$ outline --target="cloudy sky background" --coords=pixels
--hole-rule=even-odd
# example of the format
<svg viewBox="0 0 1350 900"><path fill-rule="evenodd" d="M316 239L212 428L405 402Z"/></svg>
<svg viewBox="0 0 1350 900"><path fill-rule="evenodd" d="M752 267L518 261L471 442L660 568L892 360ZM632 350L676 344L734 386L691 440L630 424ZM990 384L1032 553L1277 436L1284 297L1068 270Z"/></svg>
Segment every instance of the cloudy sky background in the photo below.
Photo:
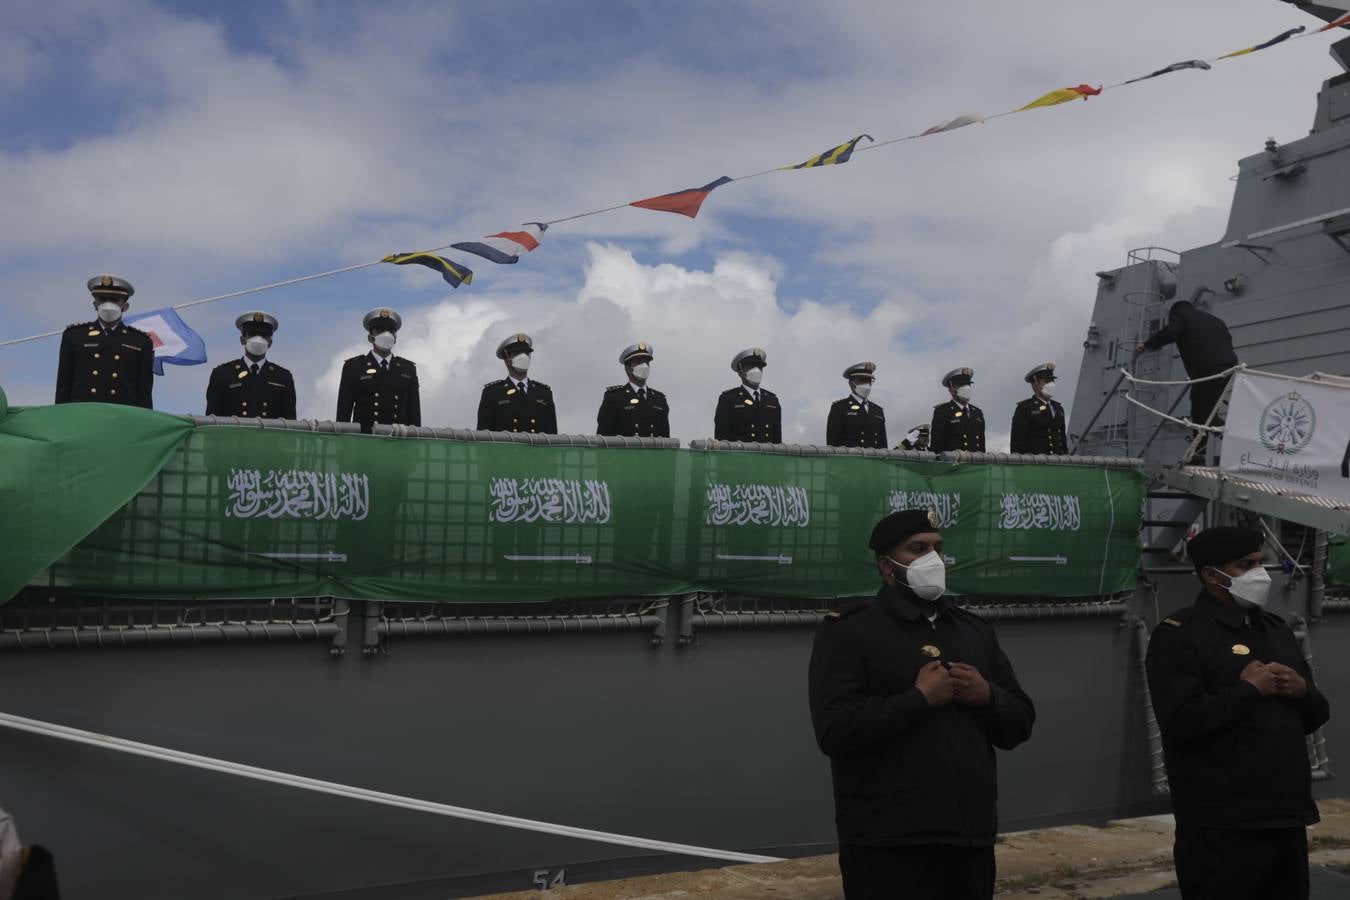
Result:
<svg viewBox="0 0 1350 900"><path fill-rule="evenodd" d="M134 282L134 312L504 230L801 160L863 131L886 141L965 112L997 113L1064 85L1113 83L1183 59L1213 57L1317 20L1277 0L990 3L794 2L338 3L179 3L5 0L0 22L0 341L91 318L85 279L106 270ZM640 338L657 346L652 382L670 395L676 437L709 437L717 392L737 382L727 366L737 349L759 344L770 354L765 384L783 398L785 440L820 443L829 402L844 394L844 366L874 359L894 442L946 395L936 381L952 366L973 365L993 449L1006 449L1008 421L1032 363L1055 359L1069 405L1095 293L1094 271L1122 265L1129 248L1153 243L1180 250L1216 241L1224 229L1238 159L1308 132L1319 82L1335 73L1328 34L1114 92L864 154L842 167L775 174L715 191L697 220L630 208L552 227L540 248L513 267L451 254L475 270L475 283L453 292L430 270L384 266L185 311L186 321L206 339L213 365L239 353L234 316L261 307L282 321L271 358L296 373L301 416L332 417L340 361L365 346L360 316L375 305L398 307L406 324L396 351L419 363L425 424L471 427L481 385L503 372L492 352L505 334L524 329L537 343L533 375L553 385L563 432L592 432L602 389L623 379L617 351ZM0 382L15 405L51 402L58 341L0 348ZM157 409L201 413L209 367L169 368L154 390Z"/></svg>

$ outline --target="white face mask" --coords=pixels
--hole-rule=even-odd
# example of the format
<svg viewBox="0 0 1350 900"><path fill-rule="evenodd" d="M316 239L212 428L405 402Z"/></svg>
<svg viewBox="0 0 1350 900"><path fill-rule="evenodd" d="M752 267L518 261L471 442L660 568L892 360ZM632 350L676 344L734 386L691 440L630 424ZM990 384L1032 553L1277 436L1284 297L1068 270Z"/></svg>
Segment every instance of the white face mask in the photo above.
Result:
<svg viewBox="0 0 1350 900"><path fill-rule="evenodd" d="M908 566L899 563L889 557L884 557L895 565L906 570L905 582L920 599L931 602L940 598L945 591L945 564L941 555L934 551L930 551Z"/></svg>
<svg viewBox="0 0 1350 900"><path fill-rule="evenodd" d="M1055 390L1055 382L1051 381L1045 383L1040 386L1040 392L1045 398L1053 397Z"/></svg>
<svg viewBox="0 0 1350 900"><path fill-rule="evenodd" d="M757 387L761 384L763 376L763 372L762 368L756 367L748 368L744 373L744 378L747 383L753 386Z"/></svg>
<svg viewBox="0 0 1350 900"><path fill-rule="evenodd" d="M1228 576L1231 582L1225 587L1238 605L1245 608L1265 608L1271 584L1270 574L1262 567L1258 566L1237 577Z"/></svg>
<svg viewBox="0 0 1350 900"><path fill-rule="evenodd" d="M515 369L519 371L528 371L531 361L531 354L521 353L514 356L510 359L510 365Z"/></svg>
<svg viewBox="0 0 1350 900"><path fill-rule="evenodd" d="M105 323L110 324L117 322L122 316L122 310L120 304L108 301L97 304L96 309L98 318Z"/></svg>
<svg viewBox="0 0 1350 900"><path fill-rule="evenodd" d="M962 385L956 389L956 397L962 401L968 401L972 395L972 385Z"/></svg>
<svg viewBox="0 0 1350 900"><path fill-rule="evenodd" d="M254 358L260 358L265 356L270 346L270 343L267 338L255 335L247 338L244 345L247 353Z"/></svg>
<svg viewBox="0 0 1350 900"><path fill-rule="evenodd" d="M869 397L872 389L872 384L864 382L857 385L853 388L853 392L859 397L865 400Z"/></svg>
<svg viewBox="0 0 1350 900"><path fill-rule="evenodd" d="M373 342L374 346L381 351L387 353L395 346L398 337L393 333L388 331L379 333L374 337Z"/></svg>
<svg viewBox="0 0 1350 900"><path fill-rule="evenodd" d="M632 376L637 379L644 381L649 377L650 369L650 364L645 362L637 364L632 367Z"/></svg>

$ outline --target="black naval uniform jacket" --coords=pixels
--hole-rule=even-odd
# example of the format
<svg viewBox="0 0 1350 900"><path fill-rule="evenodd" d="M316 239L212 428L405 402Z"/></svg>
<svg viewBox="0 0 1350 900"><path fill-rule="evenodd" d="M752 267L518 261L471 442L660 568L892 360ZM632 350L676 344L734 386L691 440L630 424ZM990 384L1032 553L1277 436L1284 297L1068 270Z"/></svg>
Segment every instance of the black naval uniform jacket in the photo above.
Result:
<svg viewBox="0 0 1350 900"><path fill-rule="evenodd" d="M414 362L391 354L387 370L381 368L376 355L371 352L345 360L341 376L337 401L336 420L340 422L359 422L364 433L371 433L373 424L397 424L417 426L421 424L419 384Z"/></svg>
<svg viewBox="0 0 1350 900"><path fill-rule="evenodd" d="M982 411L971 403L964 406L954 400L935 406L930 429L930 448L933 452L952 451L985 452L985 423Z"/></svg>
<svg viewBox="0 0 1350 900"><path fill-rule="evenodd" d="M887 442L884 411L880 405L867 401L860 402L856 396L851 395L832 404L827 421L826 444L830 446L875 448L887 449Z"/></svg>
<svg viewBox="0 0 1350 900"><path fill-rule="evenodd" d="M1146 666L1152 703L1162 735L1173 809L1178 825L1225 828L1301 828L1320 819L1313 800L1305 736L1329 720L1329 703L1316 687L1293 632L1280 616L1261 610L1245 610L1202 591L1194 605L1171 614L1155 627L1148 648ZM1261 696L1256 688L1240 679L1241 670L1252 661L1283 663L1297 671L1307 682L1308 690L1301 700Z"/></svg>
<svg viewBox="0 0 1350 900"><path fill-rule="evenodd" d="M1020 402L1016 405L1012 423L1010 449L1012 453L1061 455L1067 453L1067 445L1064 410L1062 405L1052 399L1034 396Z"/></svg>
<svg viewBox="0 0 1350 900"><path fill-rule="evenodd" d="M997 829L995 748L1010 750L1029 738L1036 715L989 623L942 598L936 604L937 617L930 623L910 590L883 586L874 599L851 601L827 617L816 634L809 670L809 701L818 747L831 759L839 843L869 846L904 846L936 843L968 847L993 845ZM944 663L965 662L977 668L990 685L991 701L985 708L971 708L952 702L934 709L914 684L919 668L935 659Z"/></svg>
<svg viewBox="0 0 1350 900"><path fill-rule="evenodd" d="M557 434L556 412L551 388L545 383L529 379L524 382L525 389L521 390L513 379L508 378L485 384L482 390L477 418L477 429L482 430L533 433Z"/></svg>
<svg viewBox="0 0 1350 900"><path fill-rule="evenodd" d="M289 370L266 360L260 366L256 375L251 372L251 363L242 358L217 365L211 372L206 395L206 415L288 419L296 419L296 393L292 375Z"/></svg>
<svg viewBox="0 0 1350 900"><path fill-rule="evenodd" d="M154 346L148 334L121 322L108 326L99 320L67 326L60 344L55 403L90 401L152 408Z"/></svg>
<svg viewBox="0 0 1350 900"><path fill-rule="evenodd" d="M781 443L781 409L777 396L768 390L759 389L760 400L755 401L750 389L743 385L723 392L719 397L715 413L714 438L718 440L765 443Z"/></svg>
<svg viewBox="0 0 1350 900"><path fill-rule="evenodd" d="M1145 342L1145 349L1152 351L1171 343L1175 343L1188 376L1194 378L1217 373L1238 364L1238 358L1233 347L1231 334L1224 321L1189 304L1177 303L1170 310L1168 323Z"/></svg>
<svg viewBox="0 0 1350 900"><path fill-rule="evenodd" d="M606 388L597 417L597 435L607 436L670 437L668 401L663 393L650 387L639 390L630 383Z"/></svg>

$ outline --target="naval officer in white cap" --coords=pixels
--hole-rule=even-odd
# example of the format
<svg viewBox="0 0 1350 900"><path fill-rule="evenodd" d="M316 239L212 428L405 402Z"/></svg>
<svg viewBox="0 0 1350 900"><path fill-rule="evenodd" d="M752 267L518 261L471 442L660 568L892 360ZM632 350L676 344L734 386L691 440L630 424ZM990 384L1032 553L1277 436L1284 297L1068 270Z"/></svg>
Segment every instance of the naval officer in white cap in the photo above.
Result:
<svg viewBox="0 0 1350 900"><path fill-rule="evenodd" d="M505 363L507 378L485 384L481 393L476 426L478 430L532 433L557 434L556 410L550 386L528 376L534 350L532 338L528 334L518 333L502 340L495 355Z"/></svg>
<svg viewBox="0 0 1350 900"><path fill-rule="evenodd" d="M764 369L767 365L767 354L762 348L749 348L741 351L734 356L730 367L741 378L741 385L723 392L719 397L716 409L714 437L718 440L767 443L782 443L781 408L778 397L770 391L761 387Z"/></svg>
<svg viewBox="0 0 1350 900"><path fill-rule="evenodd" d="M619 355L619 363L625 368L627 383L606 388L597 417L597 435L605 436L670 437L669 404L664 393L649 386L648 382L654 351L650 343L640 341L625 348Z"/></svg>
<svg viewBox="0 0 1350 900"><path fill-rule="evenodd" d="M388 308L378 308L370 311L362 319L371 348L370 352L345 360L339 388L336 421L361 423L363 433L371 433L374 424L421 425L419 382L415 363L393 353L402 321L398 311Z"/></svg>
<svg viewBox="0 0 1350 900"><path fill-rule="evenodd" d="M253 311L239 316L235 321L244 350L242 357L216 366L211 372L206 395L206 415L288 419L296 419L296 393L292 373L267 358L280 323L270 313Z"/></svg>

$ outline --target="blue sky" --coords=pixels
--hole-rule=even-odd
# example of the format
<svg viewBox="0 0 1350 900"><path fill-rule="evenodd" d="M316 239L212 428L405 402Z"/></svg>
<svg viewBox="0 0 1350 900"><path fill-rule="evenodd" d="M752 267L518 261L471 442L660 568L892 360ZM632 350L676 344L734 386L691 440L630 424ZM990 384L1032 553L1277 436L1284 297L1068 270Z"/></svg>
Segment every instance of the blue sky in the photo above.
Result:
<svg viewBox="0 0 1350 900"><path fill-rule="evenodd" d="M922 9L886 2L210 3L9 0L0 10L0 273L6 286L0 341L88 319L87 277L108 270L135 283L138 311L488 233L800 160L863 131L885 141L964 112L997 113L1065 84L1114 82L1184 58L1213 56L1316 20L1274 0L1139 1L1125 8L1059 0L999 9L971 0ZM877 395L899 433L943 398L935 380L950 367L973 364L996 446L1032 363L1055 358L1070 389L1092 304L1096 270L1121 265L1129 247L1157 242L1181 249L1214 241L1223 229L1236 163L1272 134L1287 140L1307 131L1319 82L1335 73L1322 36L1099 97L860 155L844 167L772 175L719 189L696 220L631 208L551 228L541 249L511 268L468 258L477 280L454 293L430 272L380 267L186 312L216 363L238 353L234 316L261 307L282 320L272 358L295 372L303 415L331 416L340 359L361 347L360 314L380 304L399 307L408 323L397 350L420 364L427 424L469 425L480 385L500 373L492 352L503 333L531 331L539 347L534 374L555 386L563 430L591 431L602 388L620 379L617 351L640 338L658 346L653 382L671 394L678 437L706 437L717 392L735 382L726 364L739 348L758 343L771 353L765 384L785 398L787 435L818 442L844 366L866 358L879 363ZM0 381L15 403L47 402L55 379L55 340L0 349ZM208 366L170 370L156 385L157 408L200 413Z"/></svg>

